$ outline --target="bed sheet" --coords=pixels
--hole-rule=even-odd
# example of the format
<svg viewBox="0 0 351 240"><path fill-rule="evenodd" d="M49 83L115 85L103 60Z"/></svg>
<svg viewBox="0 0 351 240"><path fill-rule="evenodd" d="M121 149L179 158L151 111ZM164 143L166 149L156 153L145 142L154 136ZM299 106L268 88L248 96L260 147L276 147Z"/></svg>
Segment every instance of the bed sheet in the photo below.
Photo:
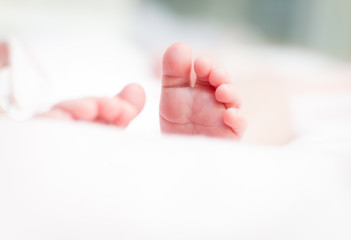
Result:
<svg viewBox="0 0 351 240"><path fill-rule="evenodd" d="M89 95L101 95L112 96L128 82L137 82L144 86L148 94L145 109L126 131L111 127L94 124L48 120L33 120L25 122L16 122L0 118L0 239L153 239L351 239L351 190L350 186L351 132L348 115L320 122L324 108L319 106L318 113L306 119L306 99L301 99L296 102L295 121L299 136L291 143L281 147L263 147L198 137L161 136L158 125L159 84L148 69L150 61L138 47L108 27L99 30L95 27L90 29L57 29L34 34L26 32L24 39L35 59L46 72L49 85L42 86L30 93L24 84L31 85L29 81L22 82L23 102L28 104L34 95L39 97L38 101L49 105L60 100ZM26 55L23 43L14 40L15 52L13 58L18 79L28 80L29 72L28 61L20 62ZM154 42L154 31L149 31L154 45L163 46L168 40ZM327 99L330 109L334 109L333 101ZM310 109L315 109L316 104L310 102ZM47 92L47 96L35 95ZM222 48L228 52L227 45Z"/></svg>
<svg viewBox="0 0 351 240"><path fill-rule="evenodd" d="M0 126L0 229L0 239L193 239L350 239L351 210L350 161L350 139L344 138L334 145L315 143L311 145L296 142L284 147L263 147L197 137L161 136L122 131L113 127L102 126L94 124L40 120L19 123L2 119Z"/></svg>

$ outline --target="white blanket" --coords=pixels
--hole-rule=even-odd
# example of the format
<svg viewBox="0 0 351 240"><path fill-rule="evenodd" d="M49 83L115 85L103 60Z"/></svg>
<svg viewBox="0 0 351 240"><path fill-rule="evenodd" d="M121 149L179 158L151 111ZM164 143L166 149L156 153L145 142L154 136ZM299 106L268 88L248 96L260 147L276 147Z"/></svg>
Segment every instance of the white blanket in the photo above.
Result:
<svg viewBox="0 0 351 240"><path fill-rule="evenodd" d="M351 210L350 159L350 139L345 139L328 148L321 149L319 144L306 146L296 143L282 148L271 148L245 145L214 139L191 137L162 137L124 132L112 127L105 127L93 124L47 121L34 121L23 123L1 120L0 129L0 239L177 239L350 239ZM343 147L344 152L338 150L336 146Z"/></svg>
<svg viewBox="0 0 351 240"><path fill-rule="evenodd" d="M36 12L26 11L24 7L20 13L27 13L34 19L21 18L23 26L19 35L15 37L13 61L19 101L25 105L50 104L58 100L89 95L113 95L129 82L138 82L146 88L147 102L144 110L125 132L113 127L94 124L48 120L16 122L0 118L0 239L12 240L85 239L153 240L162 239L219 239L351 239L351 188L350 184L351 132L349 112L334 119L324 119L325 105L316 100L315 106L303 109L307 102L297 103L295 114L299 136L295 141L285 147L262 147L197 137L169 137L161 136L158 129L158 111L159 85L149 71L151 59L147 59L140 48L130 42L123 32L115 32L114 24L108 16L96 24L93 19L103 19L103 14L91 19L89 14L84 18L76 13L66 20L66 15L45 13L50 16L43 21L35 20ZM161 33L156 39L157 25L151 31L142 24L156 48L181 39L176 31L172 37ZM1 10L2 23L14 24L16 30L16 16L20 16L18 6ZM33 59L42 68L46 84L34 84ZM208 39L190 29L184 35L192 39ZM305 116L319 105L318 114ZM330 109L340 106L327 100ZM62 21L66 21L67 28L63 28Z"/></svg>

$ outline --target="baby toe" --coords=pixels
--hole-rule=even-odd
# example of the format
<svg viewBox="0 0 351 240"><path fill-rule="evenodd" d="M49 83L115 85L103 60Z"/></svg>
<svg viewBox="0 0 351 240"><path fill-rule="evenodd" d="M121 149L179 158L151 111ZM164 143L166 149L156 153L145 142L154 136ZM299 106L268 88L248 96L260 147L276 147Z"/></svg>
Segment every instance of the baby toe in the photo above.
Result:
<svg viewBox="0 0 351 240"><path fill-rule="evenodd" d="M199 58L195 60L194 64L194 68L196 75L196 84L205 84L205 85L209 84L209 76L212 66L211 62L206 58Z"/></svg>
<svg viewBox="0 0 351 240"><path fill-rule="evenodd" d="M165 87L175 87L190 86L190 76L192 65L192 53L190 48L186 43L179 42L170 46L166 51L163 57L163 61L162 68L163 73L162 86Z"/></svg>
<svg viewBox="0 0 351 240"><path fill-rule="evenodd" d="M245 116L241 110L233 108L228 108L225 112L223 116L223 122L232 129L234 133L238 138L239 139L241 139L246 129L247 125L247 120Z"/></svg>
<svg viewBox="0 0 351 240"><path fill-rule="evenodd" d="M209 83L215 87L221 86L219 85L226 83L230 83L230 80L228 74L223 70L219 68L214 68L211 72L209 76Z"/></svg>
<svg viewBox="0 0 351 240"><path fill-rule="evenodd" d="M216 100L220 102L225 103L227 108L240 108L241 106L241 99L235 88L233 84L222 84L217 88L215 92L215 96Z"/></svg>

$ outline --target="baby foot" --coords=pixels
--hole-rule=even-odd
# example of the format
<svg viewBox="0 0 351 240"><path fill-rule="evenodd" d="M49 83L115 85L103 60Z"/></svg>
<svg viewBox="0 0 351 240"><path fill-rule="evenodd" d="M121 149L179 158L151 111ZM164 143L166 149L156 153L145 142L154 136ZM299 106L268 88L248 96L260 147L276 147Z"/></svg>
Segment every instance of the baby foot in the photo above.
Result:
<svg viewBox="0 0 351 240"><path fill-rule="evenodd" d="M192 134L199 134L209 136L236 139L241 139L246 128L246 119L240 109L241 106L240 99L228 77L223 70L217 68L213 68L208 60L204 58L199 58L195 60L194 67L196 78L195 82L191 80L192 62L192 56L190 47L184 43L175 43L166 50L163 59L163 70L162 89L160 107L160 121L161 131L165 133Z"/></svg>
<svg viewBox="0 0 351 240"><path fill-rule="evenodd" d="M56 105L48 112L40 115L39 117L47 117L78 120L111 124L121 127L126 127L130 122L133 119L140 113L144 106L145 100L145 94L143 88L137 84L128 84L115 98L85 98L77 100L72 100L63 102Z"/></svg>

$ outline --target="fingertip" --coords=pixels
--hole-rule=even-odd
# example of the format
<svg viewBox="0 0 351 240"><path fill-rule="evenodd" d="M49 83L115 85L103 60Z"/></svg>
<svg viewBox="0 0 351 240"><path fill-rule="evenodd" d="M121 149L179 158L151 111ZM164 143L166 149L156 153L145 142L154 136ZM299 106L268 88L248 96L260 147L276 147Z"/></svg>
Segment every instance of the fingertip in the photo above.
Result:
<svg viewBox="0 0 351 240"><path fill-rule="evenodd" d="M137 112L140 112L143 108L145 104L146 96L145 92L143 88L143 87L138 84L134 83L133 83L125 86L123 89L117 96L133 105L136 108Z"/></svg>
<svg viewBox="0 0 351 240"><path fill-rule="evenodd" d="M58 104L53 107L53 109L60 109L65 111L71 114L74 118L74 119L90 121L94 120L97 116L99 111L97 104L95 100L90 98L83 98L85 99L71 100L65 101Z"/></svg>
<svg viewBox="0 0 351 240"><path fill-rule="evenodd" d="M116 126L124 128L128 126L133 119L137 116L139 112L133 107L129 105L125 105L121 110L121 112L118 118L115 119L114 123Z"/></svg>
<svg viewBox="0 0 351 240"><path fill-rule="evenodd" d="M106 123L113 123L113 122L121 113L121 107L120 107L123 103L121 102L123 101L118 98L111 98L113 99L107 98L102 98L97 100L99 105L99 114L98 119Z"/></svg>

